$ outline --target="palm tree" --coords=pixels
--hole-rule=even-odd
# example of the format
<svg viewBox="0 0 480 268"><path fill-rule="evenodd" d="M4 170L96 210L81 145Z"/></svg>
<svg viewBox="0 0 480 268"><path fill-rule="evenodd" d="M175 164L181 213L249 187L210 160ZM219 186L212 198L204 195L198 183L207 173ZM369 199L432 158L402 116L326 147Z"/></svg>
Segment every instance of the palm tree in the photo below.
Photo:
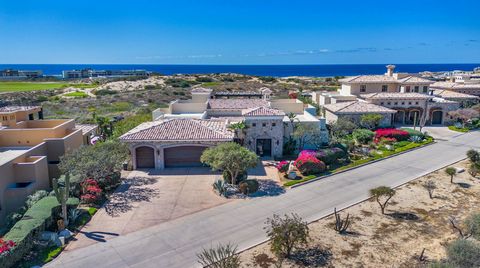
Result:
<svg viewBox="0 0 480 268"><path fill-rule="evenodd" d="M239 122L233 123L228 126L229 129L234 131L236 139L240 142L238 143L243 146L246 134L247 125L246 125L245 121L243 121Z"/></svg>

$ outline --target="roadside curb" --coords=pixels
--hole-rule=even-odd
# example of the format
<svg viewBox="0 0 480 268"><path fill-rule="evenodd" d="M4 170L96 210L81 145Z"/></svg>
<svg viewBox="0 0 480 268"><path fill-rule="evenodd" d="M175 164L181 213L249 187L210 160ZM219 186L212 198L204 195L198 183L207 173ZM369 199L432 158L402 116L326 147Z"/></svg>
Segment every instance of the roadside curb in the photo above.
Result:
<svg viewBox="0 0 480 268"><path fill-rule="evenodd" d="M356 166L343 170L330 174L322 176L303 182L290 186L291 189L299 187L309 183L317 181L331 176L343 173L347 171L349 171L362 167L381 161L394 157L407 153L432 145L438 143L435 141L432 142L418 147L416 147L406 151L401 152L382 158L370 161L366 163Z"/></svg>

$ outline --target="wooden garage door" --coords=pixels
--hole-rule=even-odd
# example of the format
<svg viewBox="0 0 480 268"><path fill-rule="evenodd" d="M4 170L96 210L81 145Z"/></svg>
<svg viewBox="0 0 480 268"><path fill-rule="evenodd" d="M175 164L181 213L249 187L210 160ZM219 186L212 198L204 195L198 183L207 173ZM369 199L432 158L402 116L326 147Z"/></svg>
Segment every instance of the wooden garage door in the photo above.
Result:
<svg viewBox="0 0 480 268"><path fill-rule="evenodd" d="M165 167L190 167L201 166L200 158L203 152L207 147L197 146L181 146L177 147L168 148L164 149L165 159Z"/></svg>
<svg viewBox="0 0 480 268"><path fill-rule="evenodd" d="M154 159L154 149L144 146L136 148L136 160L137 168L155 168Z"/></svg>

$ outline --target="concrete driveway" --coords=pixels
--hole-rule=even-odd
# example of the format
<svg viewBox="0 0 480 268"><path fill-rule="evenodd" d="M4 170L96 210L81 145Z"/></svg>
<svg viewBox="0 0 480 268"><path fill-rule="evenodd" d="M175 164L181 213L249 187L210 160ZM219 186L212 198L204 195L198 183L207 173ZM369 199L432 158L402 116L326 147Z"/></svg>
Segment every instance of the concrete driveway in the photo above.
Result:
<svg viewBox="0 0 480 268"><path fill-rule="evenodd" d="M67 251L87 246L99 242L104 242L108 239L146 228L202 210L209 208L231 201L215 194L212 190L212 184L220 175L213 173L209 168L176 168L162 171L148 170L141 170L132 171L113 195L108 203L98 211L91 221L83 228L76 241L71 242L66 249Z"/></svg>

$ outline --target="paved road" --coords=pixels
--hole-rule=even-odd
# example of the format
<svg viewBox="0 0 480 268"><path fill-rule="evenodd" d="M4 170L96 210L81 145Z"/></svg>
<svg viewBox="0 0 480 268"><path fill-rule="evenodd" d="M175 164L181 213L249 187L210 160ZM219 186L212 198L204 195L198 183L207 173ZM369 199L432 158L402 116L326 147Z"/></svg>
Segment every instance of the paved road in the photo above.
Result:
<svg viewBox="0 0 480 268"><path fill-rule="evenodd" d="M196 253L205 247L231 241L238 244L240 251L267 240L263 229L265 220L275 213L280 214L295 212L308 221L314 221L331 213L334 207L343 208L368 198L368 189L382 185L397 186L450 164L465 158L465 152L471 148L480 148L480 131L455 137L449 141L442 141L430 146L320 180L288 191L280 196L247 200L240 202L233 202L171 221L98 244L63 254L48 266L55 267L196 267Z"/></svg>

